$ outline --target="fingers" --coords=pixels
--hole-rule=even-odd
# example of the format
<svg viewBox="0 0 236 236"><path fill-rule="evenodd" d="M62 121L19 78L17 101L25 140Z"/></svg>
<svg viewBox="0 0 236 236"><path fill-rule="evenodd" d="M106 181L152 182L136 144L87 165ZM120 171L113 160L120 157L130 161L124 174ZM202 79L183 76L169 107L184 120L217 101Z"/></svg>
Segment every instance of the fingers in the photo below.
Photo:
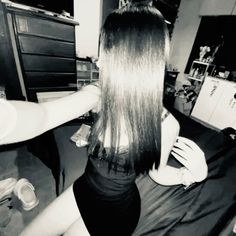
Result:
<svg viewBox="0 0 236 236"><path fill-rule="evenodd" d="M189 163L188 162L182 155L177 153L179 150L178 151L174 152L176 151L172 151L171 153L179 162L185 166Z"/></svg>
<svg viewBox="0 0 236 236"><path fill-rule="evenodd" d="M188 153L185 152L187 151L174 147L172 148L172 152L176 153L180 156L185 160L187 160L189 155Z"/></svg>
<svg viewBox="0 0 236 236"><path fill-rule="evenodd" d="M176 142L173 147L171 153L175 159L179 162L189 170L193 176L196 182L199 182L203 180L207 177L208 170L205 158L205 155L201 148L194 142L184 137L178 137Z"/></svg>
<svg viewBox="0 0 236 236"><path fill-rule="evenodd" d="M197 150L197 151L192 148L187 144L181 140L179 140L179 141L175 143L173 149L172 147L172 151L176 152L177 153L186 160L188 160L193 159L195 155L193 154L199 153L199 150Z"/></svg>
<svg viewBox="0 0 236 236"><path fill-rule="evenodd" d="M186 152L191 152L194 150L190 147L188 147L190 146L181 141L179 141L174 144L174 148L178 148Z"/></svg>
<svg viewBox="0 0 236 236"><path fill-rule="evenodd" d="M177 140L177 144L179 142L181 142L185 144L191 148L192 149L194 149L202 152L201 148L193 141L189 139L184 137L178 136Z"/></svg>

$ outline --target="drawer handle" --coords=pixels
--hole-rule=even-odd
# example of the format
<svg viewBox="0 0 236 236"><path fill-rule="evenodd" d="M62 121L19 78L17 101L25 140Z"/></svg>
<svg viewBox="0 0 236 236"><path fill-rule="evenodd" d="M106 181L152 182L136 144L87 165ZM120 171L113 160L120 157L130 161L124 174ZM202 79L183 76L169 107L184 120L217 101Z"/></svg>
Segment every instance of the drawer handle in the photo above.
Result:
<svg viewBox="0 0 236 236"><path fill-rule="evenodd" d="M234 99L236 99L236 92L234 95Z"/></svg>

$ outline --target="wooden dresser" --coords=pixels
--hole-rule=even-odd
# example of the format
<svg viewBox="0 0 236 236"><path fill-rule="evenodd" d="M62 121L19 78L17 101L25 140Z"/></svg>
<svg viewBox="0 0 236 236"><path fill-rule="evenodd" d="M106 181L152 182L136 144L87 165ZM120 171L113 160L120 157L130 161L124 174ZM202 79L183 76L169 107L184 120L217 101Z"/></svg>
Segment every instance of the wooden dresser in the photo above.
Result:
<svg viewBox="0 0 236 236"><path fill-rule="evenodd" d="M57 14L54 15L50 12L42 12L34 10L26 10L9 5L3 5L10 45L14 58L14 62L17 70L18 78L22 94L25 99L29 101L37 101L37 92L56 91L65 91L76 90L76 64L75 41L75 26L79 24L72 19L68 19Z"/></svg>

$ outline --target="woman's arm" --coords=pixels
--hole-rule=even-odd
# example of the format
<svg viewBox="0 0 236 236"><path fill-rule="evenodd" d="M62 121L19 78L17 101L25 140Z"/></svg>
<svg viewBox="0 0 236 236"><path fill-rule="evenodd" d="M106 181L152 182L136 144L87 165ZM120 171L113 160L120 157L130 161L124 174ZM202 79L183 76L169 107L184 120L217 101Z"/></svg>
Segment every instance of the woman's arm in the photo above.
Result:
<svg viewBox="0 0 236 236"><path fill-rule="evenodd" d="M197 144L190 140L186 138L178 136L179 127L176 123L174 117L170 117L170 119L163 123L162 127L164 131L162 135L162 146L161 159L160 164L158 169L153 168L149 173L149 176L156 182L163 185L173 185L182 184L187 187L195 182L201 182L207 177L208 169L206 162L204 153ZM184 166L179 168L172 167L166 164L170 153Z"/></svg>
<svg viewBox="0 0 236 236"><path fill-rule="evenodd" d="M179 168L172 167L168 165L167 164L168 159L171 151L176 140L178 136L180 127L178 122L174 117L172 114L169 114L162 123L162 130L161 151L161 157L160 164L158 169L153 168L153 169L149 171L149 175L153 180L159 184L164 185L168 185L166 186L173 185L182 184L182 180L181 173Z"/></svg>
<svg viewBox="0 0 236 236"><path fill-rule="evenodd" d="M185 172L185 173L189 172L189 176L190 174L194 182L200 182L204 180L207 177L208 173L208 167L206 161L205 155L201 148L194 142L191 140L184 137L178 137L178 139L171 151L172 155L184 166Z"/></svg>
<svg viewBox="0 0 236 236"><path fill-rule="evenodd" d="M0 144L5 144L18 142L30 139L35 137L47 131L60 125L76 118L84 114L92 109L97 106L99 100L100 94L100 89L96 86L92 85L88 85L81 90L70 95L50 102L41 103L37 103L18 101L10 101L0 100Z"/></svg>

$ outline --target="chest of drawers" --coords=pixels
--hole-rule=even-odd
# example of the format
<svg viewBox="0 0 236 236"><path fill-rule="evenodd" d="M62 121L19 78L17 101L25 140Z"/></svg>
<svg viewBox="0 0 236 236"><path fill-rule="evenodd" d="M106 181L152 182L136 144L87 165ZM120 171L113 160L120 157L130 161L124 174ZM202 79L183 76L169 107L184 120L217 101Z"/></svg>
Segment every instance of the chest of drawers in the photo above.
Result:
<svg viewBox="0 0 236 236"><path fill-rule="evenodd" d="M79 23L73 20L49 15L43 13L35 12L28 10L20 9L10 6L6 6L5 11L14 58L22 93L26 100L31 101L37 101L37 92L61 91L76 90L76 64L75 41L75 27Z"/></svg>

